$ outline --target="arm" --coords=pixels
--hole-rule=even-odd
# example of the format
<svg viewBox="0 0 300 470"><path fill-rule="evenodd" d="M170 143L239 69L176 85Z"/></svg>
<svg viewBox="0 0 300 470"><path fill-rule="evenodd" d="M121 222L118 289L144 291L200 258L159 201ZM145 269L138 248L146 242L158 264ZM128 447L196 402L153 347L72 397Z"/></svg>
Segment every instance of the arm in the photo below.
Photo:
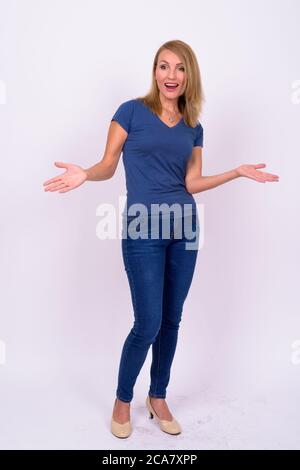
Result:
<svg viewBox="0 0 300 470"><path fill-rule="evenodd" d="M55 162L55 165L60 168L65 168L66 171L61 175L52 178L43 183L44 189L46 191L59 191L59 193L64 193L76 188L88 180L93 181L105 180L112 177L116 169L123 146L128 134L116 121L112 121L109 128L105 150L102 160L93 166L87 169L83 169L81 166L70 163L59 162Z"/></svg>
<svg viewBox="0 0 300 470"><path fill-rule="evenodd" d="M250 178L260 182L273 181L278 181L279 176L268 173L259 171L256 170L259 168L265 167L265 164L249 165L242 165L236 168L220 174L209 176L202 176L202 147L196 145L193 149L192 155L188 162L185 179L186 187L187 191L192 194L204 191L218 186L236 178L242 176Z"/></svg>
<svg viewBox="0 0 300 470"><path fill-rule="evenodd" d="M230 171L215 175L211 176L202 176L202 147L197 146L193 148L192 155L188 162L186 174L185 179L186 187L187 191L191 194L201 192L206 190L211 189L235 178L239 176L235 169Z"/></svg>
<svg viewBox="0 0 300 470"><path fill-rule="evenodd" d="M111 123L108 132L105 150L102 160L91 167L84 170L86 173L88 181L94 181L105 180L111 178L114 174L117 167L124 143L126 139L128 134L123 127L119 125L119 123L115 121L111 121Z"/></svg>

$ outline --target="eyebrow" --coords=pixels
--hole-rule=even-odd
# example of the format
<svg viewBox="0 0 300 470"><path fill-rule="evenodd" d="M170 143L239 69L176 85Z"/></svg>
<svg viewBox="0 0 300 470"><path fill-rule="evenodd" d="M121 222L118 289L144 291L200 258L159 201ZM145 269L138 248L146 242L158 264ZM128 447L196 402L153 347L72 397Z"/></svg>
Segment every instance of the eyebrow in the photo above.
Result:
<svg viewBox="0 0 300 470"><path fill-rule="evenodd" d="M159 61L162 62L164 62L169 63L167 61L163 60ZM175 64L177 65L181 65L182 64L183 65L182 61L181 63Z"/></svg>

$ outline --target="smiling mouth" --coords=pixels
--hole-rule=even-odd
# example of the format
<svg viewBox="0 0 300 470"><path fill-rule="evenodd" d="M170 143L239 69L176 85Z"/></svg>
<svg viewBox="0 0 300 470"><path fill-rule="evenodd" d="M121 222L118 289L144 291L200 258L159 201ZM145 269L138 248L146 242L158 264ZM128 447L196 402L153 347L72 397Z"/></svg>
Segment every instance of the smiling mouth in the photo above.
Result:
<svg viewBox="0 0 300 470"><path fill-rule="evenodd" d="M168 84L164 83L164 86L168 89L175 89L180 85L176 84Z"/></svg>
<svg viewBox="0 0 300 470"><path fill-rule="evenodd" d="M168 93L169 94L176 91L179 85L180 84L176 84L176 86L169 86L165 84L164 85L165 89Z"/></svg>

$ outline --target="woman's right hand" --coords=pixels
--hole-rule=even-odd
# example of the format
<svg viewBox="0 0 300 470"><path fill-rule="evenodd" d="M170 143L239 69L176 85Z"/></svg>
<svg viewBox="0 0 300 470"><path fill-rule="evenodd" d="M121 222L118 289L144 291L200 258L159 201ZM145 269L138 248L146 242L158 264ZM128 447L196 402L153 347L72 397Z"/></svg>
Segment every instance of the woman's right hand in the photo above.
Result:
<svg viewBox="0 0 300 470"><path fill-rule="evenodd" d="M63 193L80 186L83 182L87 180L87 174L85 170L78 165L60 162L54 162L56 166L62 168L66 168L66 170L63 174L50 179L44 182L43 184L45 191L59 191L59 193Z"/></svg>

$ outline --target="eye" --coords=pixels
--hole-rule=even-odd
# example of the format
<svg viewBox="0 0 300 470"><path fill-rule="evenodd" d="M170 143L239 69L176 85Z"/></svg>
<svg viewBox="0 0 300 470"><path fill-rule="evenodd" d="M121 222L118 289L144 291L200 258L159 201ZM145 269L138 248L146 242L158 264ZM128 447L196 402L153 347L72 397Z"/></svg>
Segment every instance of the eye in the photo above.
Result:
<svg viewBox="0 0 300 470"><path fill-rule="evenodd" d="M184 72L185 70L185 69L182 65L179 69ZM160 65L160 69L161 69L165 70L162 68L167 66L166 65Z"/></svg>

